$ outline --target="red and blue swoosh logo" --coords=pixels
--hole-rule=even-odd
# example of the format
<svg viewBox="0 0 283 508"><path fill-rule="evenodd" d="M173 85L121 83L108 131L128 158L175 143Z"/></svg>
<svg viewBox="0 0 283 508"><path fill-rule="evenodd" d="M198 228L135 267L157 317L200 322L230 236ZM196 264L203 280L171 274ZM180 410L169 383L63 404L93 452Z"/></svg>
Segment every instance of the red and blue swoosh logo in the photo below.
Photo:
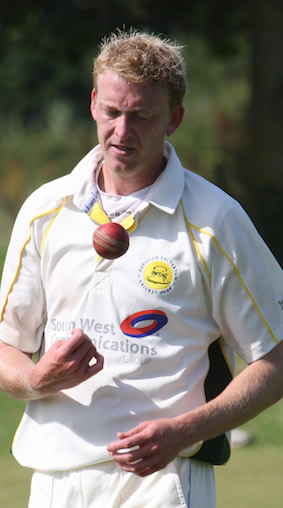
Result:
<svg viewBox="0 0 283 508"><path fill-rule="evenodd" d="M157 310L145 310L133 314L124 320L120 326L123 333L128 336L138 338L142 338L154 334L166 325L168 321L168 317L164 312ZM135 326L139 324L143 321L153 321L150 323L143 327Z"/></svg>

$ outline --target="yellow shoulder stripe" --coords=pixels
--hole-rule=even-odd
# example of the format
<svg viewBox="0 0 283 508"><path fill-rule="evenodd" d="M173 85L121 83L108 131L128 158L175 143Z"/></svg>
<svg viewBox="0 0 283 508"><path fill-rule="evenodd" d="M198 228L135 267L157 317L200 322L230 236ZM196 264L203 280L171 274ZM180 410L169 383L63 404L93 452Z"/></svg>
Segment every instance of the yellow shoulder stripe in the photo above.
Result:
<svg viewBox="0 0 283 508"><path fill-rule="evenodd" d="M53 224L61 210L64 206L68 198L66 197L60 207L52 210L44 214L42 214L42 216L47 214L57 212L52 220L49 225L43 237L41 245L41 253L42 253L46 239L47 236ZM36 217L37 218L41 216Z"/></svg>
<svg viewBox="0 0 283 508"><path fill-rule="evenodd" d="M187 227L190 234L193 240L193 242L201 262L203 265L211 281L211 275L205 262L200 251L200 249L195 239L193 234L192 229L193 228L211 237L213 241L219 250L232 266L234 271L242 286L246 292L250 299L256 311L266 327L274 341L277 343L279 342L268 323L262 314L250 291L243 280L239 271L237 267L233 261L228 255L217 240L212 233L203 228L200 228L190 223L189 222L186 216L184 208L182 201L181 203Z"/></svg>
<svg viewBox="0 0 283 508"><path fill-rule="evenodd" d="M67 198L65 198L62 205L60 207L49 210L32 218L29 225L29 234L22 247L20 251L19 260L15 274L9 289L3 306L0 317L0 323L3 319L3 318L9 295L11 292L16 280L17 279L20 268L22 262L22 258L24 250L31 238L31 228L34 221L46 215L53 214L51 213L57 212L46 232L42 241L41 248L41 253L48 232L55 219L60 211L64 206L66 202Z"/></svg>
<svg viewBox="0 0 283 508"><path fill-rule="evenodd" d="M181 200L181 205L182 207L185 220L188 231L191 237L195 248L201 262L207 274L210 281L211 281L211 275L207 265L204 260L197 242L192 231L192 226L189 222L186 215L182 201Z"/></svg>

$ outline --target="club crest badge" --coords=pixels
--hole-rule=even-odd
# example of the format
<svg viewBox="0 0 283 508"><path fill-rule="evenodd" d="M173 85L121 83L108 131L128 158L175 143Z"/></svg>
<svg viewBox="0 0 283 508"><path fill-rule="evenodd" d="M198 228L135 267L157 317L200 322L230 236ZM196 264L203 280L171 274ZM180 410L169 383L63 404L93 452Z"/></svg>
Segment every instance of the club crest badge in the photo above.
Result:
<svg viewBox="0 0 283 508"><path fill-rule="evenodd" d="M141 266L139 270L139 283L147 292L152 293L166 294L172 290L178 278L178 272L176 267L174 263L166 258L160 257L150 259L146 260Z"/></svg>

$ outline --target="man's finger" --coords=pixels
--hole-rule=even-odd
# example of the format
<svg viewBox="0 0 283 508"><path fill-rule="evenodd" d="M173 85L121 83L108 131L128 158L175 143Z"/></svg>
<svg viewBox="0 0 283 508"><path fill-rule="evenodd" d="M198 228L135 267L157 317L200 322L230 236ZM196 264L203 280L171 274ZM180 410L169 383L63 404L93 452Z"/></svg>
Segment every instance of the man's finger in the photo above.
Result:
<svg viewBox="0 0 283 508"><path fill-rule="evenodd" d="M78 328L73 330L72 331L70 338L64 342L65 343L60 346L63 347L66 354L73 354L83 346L81 345L86 345L86 350L87 350L93 346L95 352L95 348L93 344L87 335L86 336L82 330Z"/></svg>
<svg viewBox="0 0 283 508"><path fill-rule="evenodd" d="M91 361L87 371L88 378L99 372L103 369L104 365L104 358L101 354L96 351L94 355L93 356L96 360L95 364Z"/></svg>

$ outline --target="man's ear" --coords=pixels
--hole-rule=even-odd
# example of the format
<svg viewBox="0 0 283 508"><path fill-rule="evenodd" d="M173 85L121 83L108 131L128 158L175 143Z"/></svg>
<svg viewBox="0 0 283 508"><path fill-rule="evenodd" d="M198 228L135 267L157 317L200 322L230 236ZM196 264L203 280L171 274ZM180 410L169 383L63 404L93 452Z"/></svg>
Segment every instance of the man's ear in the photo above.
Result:
<svg viewBox="0 0 283 508"><path fill-rule="evenodd" d="M168 136L172 135L177 129L180 125L183 119L185 110L183 105L181 104L177 106L176 106L172 112L170 114L168 125L166 132Z"/></svg>
<svg viewBox="0 0 283 508"><path fill-rule="evenodd" d="M95 121L96 121L96 112L95 108L96 102L96 91L93 87L91 94L91 96L90 111L92 116Z"/></svg>

